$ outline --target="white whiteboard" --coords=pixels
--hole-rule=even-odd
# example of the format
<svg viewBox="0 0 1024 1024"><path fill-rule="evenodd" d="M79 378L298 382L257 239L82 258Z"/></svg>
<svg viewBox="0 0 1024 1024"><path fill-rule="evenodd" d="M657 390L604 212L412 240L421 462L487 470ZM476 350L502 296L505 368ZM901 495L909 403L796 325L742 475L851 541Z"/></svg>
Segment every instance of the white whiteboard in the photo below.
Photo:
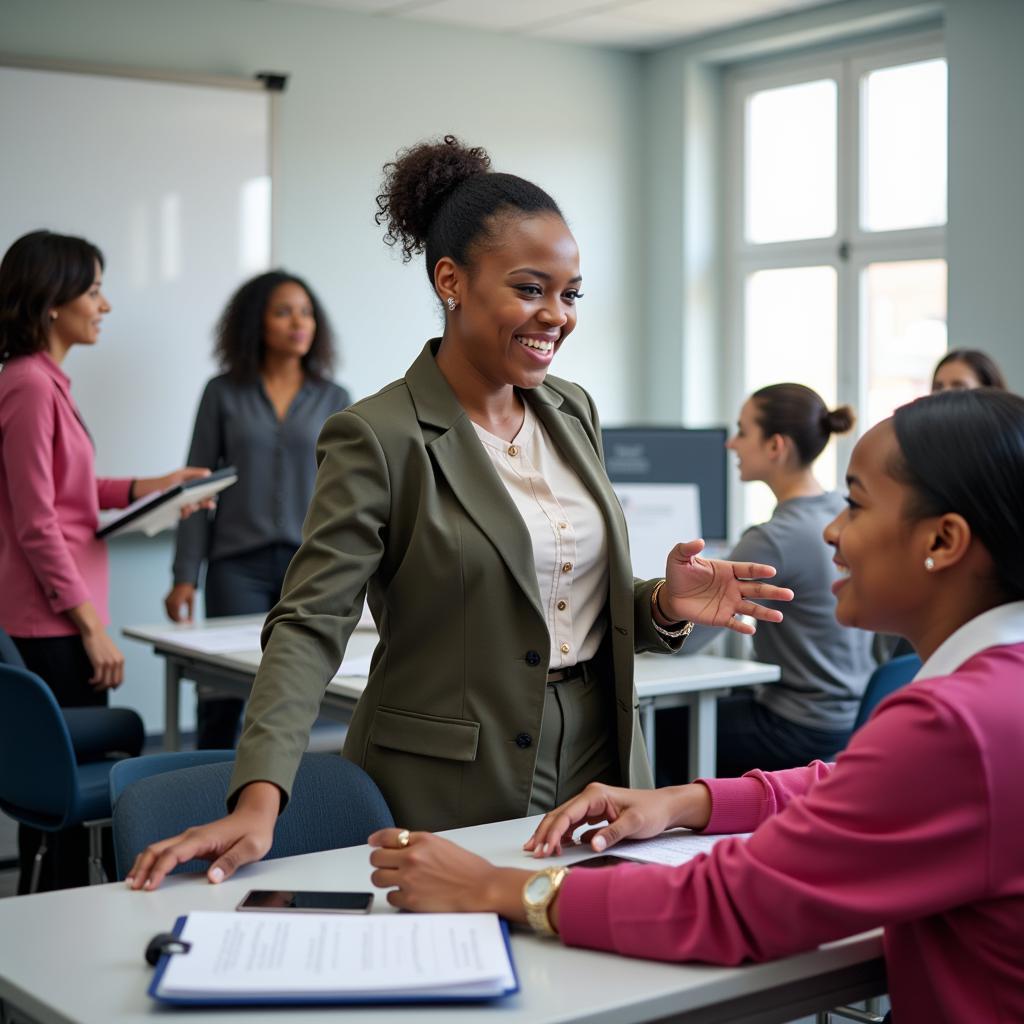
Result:
<svg viewBox="0 0 1024 1024"><path fill-rule="evenodd" d="M104 291L112 306L95 350L76 345L63 365L72 380L72 392L95 439L100 475L158 475L184 463L201 386L214 371L211 330L230 293L243 279L270 266L269 98L267 92L87 74L0 67L0 136L4 141L0 172L0 249L5 250L18 236L38 228L85 236L105 255Z"/></svg>

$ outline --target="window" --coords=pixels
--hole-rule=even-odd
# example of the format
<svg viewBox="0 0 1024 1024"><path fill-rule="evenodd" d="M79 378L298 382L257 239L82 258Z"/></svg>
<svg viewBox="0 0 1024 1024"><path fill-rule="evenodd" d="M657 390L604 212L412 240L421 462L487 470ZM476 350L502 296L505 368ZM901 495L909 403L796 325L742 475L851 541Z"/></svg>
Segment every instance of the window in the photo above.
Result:
<svg viewBox="0 0 1024 1024"><path fill-rule="evenodd" d="M729 345L733 366L743 367L731 380L732 418L747 394L767 384L793 379L816 389L830 406L848 402L858 413L858 434L891 413L896 406L928 391L934 365L946 349L946 65L938 38L929 38L882 51L851 51L828 59L737 68L728 77L731 182L728 195ZM742 510L733 527L767 518L775 501L765 486L744 486ZM852 448L852 438L830 446L815 466L823 486L833 488Z"/></svg>

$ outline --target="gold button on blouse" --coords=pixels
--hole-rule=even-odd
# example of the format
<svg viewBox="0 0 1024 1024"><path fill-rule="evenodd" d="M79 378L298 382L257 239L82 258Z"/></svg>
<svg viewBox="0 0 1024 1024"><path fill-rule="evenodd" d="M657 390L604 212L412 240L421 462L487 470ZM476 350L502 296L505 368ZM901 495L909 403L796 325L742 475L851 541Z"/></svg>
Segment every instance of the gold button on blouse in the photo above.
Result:
<svg viewBox="0 0 1024 1024"><path fill-rule="evenodd" d="M560 521L558 524L558 528L562 530L564 530L568 528L568 523L564 521Z"/></svg>
<svg viewBox="0 0 1024 1024"><path fill-rule="evenodd" d="M571 571L574 565L570 562L565 562L562 567L562 572L567 573Z"/></svg>
<svg viewBox="0 0 1024 1024"><path fill-rule="evenodd" d="M568 643L562 643L560 646L561 653L568 654L570 650L570 647Z"/></svg>
<svg viewBox="0 0 1024 1024"><path fill-rule="evenodd" d="M564 611L567 607L567 602L561 599L557 604L557 609L560 611Z"/></svg>
<svg viewBox="0 0 1024 1024"><path fill-rule="evenodd" d="M507 448L507 454L512 457L518 456L519 451L519 447L513 444Z"/></svg>

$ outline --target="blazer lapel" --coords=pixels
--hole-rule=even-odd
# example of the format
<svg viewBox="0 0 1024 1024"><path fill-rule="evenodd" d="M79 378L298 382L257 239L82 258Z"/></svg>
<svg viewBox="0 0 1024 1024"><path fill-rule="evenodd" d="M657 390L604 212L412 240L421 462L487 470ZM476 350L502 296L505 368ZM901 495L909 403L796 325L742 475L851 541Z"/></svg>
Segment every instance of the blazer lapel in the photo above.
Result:
<svg viewBox="0 0 1024 1024"><path fill-rule="evenodd" d="M520 514L497 474L466 413L458 403L447 382L436 366L434 357L440 341L432 339L406 374L406 381L424 431L424 440L439 470L461 504L498 551L514 579L543 619L531 539Z"/></svg>

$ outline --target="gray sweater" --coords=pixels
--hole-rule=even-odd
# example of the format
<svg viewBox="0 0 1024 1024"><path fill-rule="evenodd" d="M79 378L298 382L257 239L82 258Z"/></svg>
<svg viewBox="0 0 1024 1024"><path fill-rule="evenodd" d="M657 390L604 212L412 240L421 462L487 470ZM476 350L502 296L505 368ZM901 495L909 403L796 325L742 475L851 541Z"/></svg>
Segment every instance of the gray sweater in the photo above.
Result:
<svg viewBox="0 0 1024 1024"><path fill-rule="evenodd" d="M846 731L852 727L863 691L875 665L871 652L873 633L839 625L834 618L836 601L830 589L838 574L832 560L833 551L822 539L823 528L845 507L841 496L833 492L818 496L793 498L779 504L768 522L747 529L729 556L731 560L767 563L778 569L773 583L793 589L796 595L790 604L765 602L766 606L779 607L785 615L783 623L759 623L753 642L755 660L779 665L782 675L778 683L756 687L755 698L775 714L799 725L829 731ZM682 650L693 654L720 633L719 629L696 627Z"/></svg>
<svg viewBox="0 0 1024 1024"><path fill-rule="evenodd" d="M209 515L195 514L179 524L173 571L174 582L196 584L203 561L243 554L277 542L298 546L316 474L316 440L326 418L350 405L348 391L331 381L307 378L281 421L260 382L238 383L223 374L208 381L198 409L187 465L216 468L232 465L238 469L239 481L219 495L215 512Z"/></svg>

